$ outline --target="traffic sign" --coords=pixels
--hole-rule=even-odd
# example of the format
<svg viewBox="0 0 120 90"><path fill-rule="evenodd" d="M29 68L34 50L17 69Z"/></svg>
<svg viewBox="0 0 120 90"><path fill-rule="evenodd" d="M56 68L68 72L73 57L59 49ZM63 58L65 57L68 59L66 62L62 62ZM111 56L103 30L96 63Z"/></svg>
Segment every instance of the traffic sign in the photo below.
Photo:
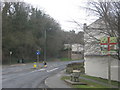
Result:
<svg viewBox="0 0 120 90"><path fill-rule="evenodd" d="M101 50L102 54L117 54L117 37L105 37L101 38L100 42L101 46Z"/></svg>
<svg viewBox="0 0 120 90"><path fill-rule="evenodd" d="M37 51L36 54L39 55L40 55L40 51Z"/></svg>

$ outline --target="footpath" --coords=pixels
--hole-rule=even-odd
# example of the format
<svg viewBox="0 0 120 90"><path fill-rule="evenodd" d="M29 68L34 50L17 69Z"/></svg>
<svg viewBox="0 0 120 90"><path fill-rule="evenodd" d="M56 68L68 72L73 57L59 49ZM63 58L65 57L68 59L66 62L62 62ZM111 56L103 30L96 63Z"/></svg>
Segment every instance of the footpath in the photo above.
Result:
<svg viewBox="0 0 120 90"><path fill-rule="evenodd" d="M68 84L67 86L67 82L66 84L62 79L61 81L61 77L65 75L64 71L61 71L61 72L48 78L45 80L45 84L50 88L71 88Z"/></svg>

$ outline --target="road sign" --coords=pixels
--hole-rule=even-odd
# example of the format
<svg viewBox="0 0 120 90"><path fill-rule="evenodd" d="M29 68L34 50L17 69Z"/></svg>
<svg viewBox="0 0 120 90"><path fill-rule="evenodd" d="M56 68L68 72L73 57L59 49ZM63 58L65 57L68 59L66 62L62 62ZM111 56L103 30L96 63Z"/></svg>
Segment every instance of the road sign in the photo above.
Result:
<svg viewBox="0 0 120 90"><path fill-rule="evenodd" d="M105 37L101 38L100 42L101 46L101 50L102 54L117 54L117 37Z"/></svg>
<svg viewBox="0 0 120 90"><path fill-rule="evenodd" d="M40 51L37 51L36 54L39 55L40 55Z"/></svg>

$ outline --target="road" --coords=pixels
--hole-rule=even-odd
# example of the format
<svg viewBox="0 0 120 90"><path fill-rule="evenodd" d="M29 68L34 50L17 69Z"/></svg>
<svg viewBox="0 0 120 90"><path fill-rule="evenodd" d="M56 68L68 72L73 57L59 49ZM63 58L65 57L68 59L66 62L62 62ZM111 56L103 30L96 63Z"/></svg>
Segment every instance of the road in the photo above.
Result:
<svg viewBox="0 0 120 90"><path fill-rule="evenodd" d="M77 61L73 61L57 62L49 62L47 63L48 67L46 68L33 69L33 64L25 64L15 65L7 66L3 66L2 71L2 88L48 88L45 84L44 82L46 78L50 77L50 76L58 73L64 69L65 69L66 65L73 62L82 62L85 60L81 60ZM40 65L42 66L42 62Z"/></svg>

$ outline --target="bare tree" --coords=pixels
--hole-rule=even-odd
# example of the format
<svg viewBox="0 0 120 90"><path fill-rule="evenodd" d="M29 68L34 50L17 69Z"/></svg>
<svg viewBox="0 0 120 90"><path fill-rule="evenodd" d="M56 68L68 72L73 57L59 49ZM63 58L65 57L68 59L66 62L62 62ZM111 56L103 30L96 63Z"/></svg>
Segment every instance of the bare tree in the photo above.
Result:
<svg viewBox="0 0 120 90"><path fill-rule="evenodd" d="M98 15L102 18L104 22L106 27L107 33L109 36L118 37L118 47L119 45L118 56L120 57L119 53L120 51L120 1L118 2L114 2L111 0L112 1L102 2L98 1L94 2L89 2L87 3L91 6L87 8L88 10L92 11Z"/></svg>

